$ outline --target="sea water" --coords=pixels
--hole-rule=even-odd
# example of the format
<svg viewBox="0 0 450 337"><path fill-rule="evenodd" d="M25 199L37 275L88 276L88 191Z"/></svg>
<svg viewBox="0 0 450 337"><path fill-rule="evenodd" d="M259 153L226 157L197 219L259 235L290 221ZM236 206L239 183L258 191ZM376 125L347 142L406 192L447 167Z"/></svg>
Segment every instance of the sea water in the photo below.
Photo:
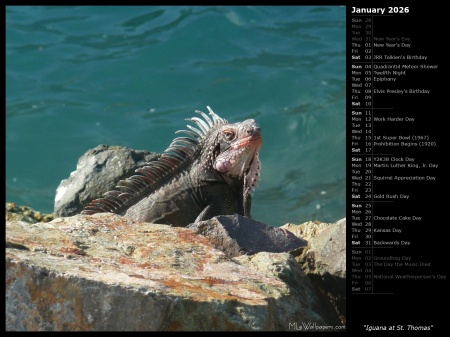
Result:
<svg viewBox="0 0 450 337"><path fill-rule="evenodd" d="M162 7L142 6L18 7L10 6L6 11L6 200L31 207L45 213L53 212L55 192L60 182L76 169L78 158L88 150L100 144L124 146L135 149L163 152L170 143L176 130L185 129L196 109L207 112L207 104L219 115L232 123L254 118L262 129L263 143L260 155L262 174L252 200L252 218L272 226L315 220L332 222L345 217L345 93L345 6L274 6L270 7L248 6Z"/></svg>

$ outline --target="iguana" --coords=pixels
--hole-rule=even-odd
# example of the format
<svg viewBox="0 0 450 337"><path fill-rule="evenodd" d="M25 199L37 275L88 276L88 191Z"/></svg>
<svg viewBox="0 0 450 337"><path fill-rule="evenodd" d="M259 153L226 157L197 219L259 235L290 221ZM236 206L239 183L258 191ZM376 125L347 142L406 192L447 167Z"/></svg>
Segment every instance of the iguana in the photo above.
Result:
<svg viewBox="0 0 450 337"><path fill-rule="evenodd" d="M212 118L203 112L196 110L203 118L193 117L187 120L195 123L197 127L186 125L190 130L179 130L174 133L183 133L188 136L175 138L159 159L148 163L135 171L135 175L120 181L114 190L105 193L103 197L92 201L81 213L88 214L112 212L135 220L177 226L186 226L191 223L209 219L217 215L238 214L250 217L251 199L251 192L255 188L260 177L260 162L258 156L262 143L261 130L252 118L239 123L231 124L213 112L208 105L209 114Z"/></svg>

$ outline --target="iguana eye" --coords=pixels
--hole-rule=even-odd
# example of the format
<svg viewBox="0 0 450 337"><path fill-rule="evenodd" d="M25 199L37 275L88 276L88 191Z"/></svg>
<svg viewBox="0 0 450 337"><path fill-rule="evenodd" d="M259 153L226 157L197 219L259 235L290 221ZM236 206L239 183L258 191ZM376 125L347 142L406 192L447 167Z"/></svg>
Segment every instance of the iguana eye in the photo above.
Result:
<svg viewBox="0 0 450 337"><path fill-rule="evenodd" d="M231 141L235 139L236 135L234 131L230 130L224 130L223 132L224 136L227 141Z"/></svg>

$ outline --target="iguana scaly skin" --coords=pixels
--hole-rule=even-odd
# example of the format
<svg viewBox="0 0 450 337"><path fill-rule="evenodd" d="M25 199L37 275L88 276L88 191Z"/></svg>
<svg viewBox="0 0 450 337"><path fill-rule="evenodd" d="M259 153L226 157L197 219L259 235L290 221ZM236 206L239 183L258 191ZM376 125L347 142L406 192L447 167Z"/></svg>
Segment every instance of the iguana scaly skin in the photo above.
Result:
<svg viewBox="0 0 450 337"><path fill-rule="evenodd" d="M200 111L196 111L204 118L195 117L187 119L195 123L198 127L188 126L189 130L178 130L188 136L175 138L159 159L149 163L144 167L137 169L135 175L119 182L115 190L105 193L103 197L93 201L83 210L82 214L110 212L126 216L135 220L177 226L186 226L191 223L209 219L217 215L238 214L250 217L251 199L251 192L255 188L260 176L260 164L258 156L262 144L261 131L252 118L239 123L230 124L207 107L212 118Z"/></svg>

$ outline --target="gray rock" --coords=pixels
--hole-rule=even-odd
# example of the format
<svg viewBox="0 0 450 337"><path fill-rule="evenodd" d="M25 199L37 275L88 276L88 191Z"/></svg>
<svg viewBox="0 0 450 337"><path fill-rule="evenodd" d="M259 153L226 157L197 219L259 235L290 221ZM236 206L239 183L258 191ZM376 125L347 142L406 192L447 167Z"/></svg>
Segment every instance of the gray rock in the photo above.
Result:
<svg viewBox="0 0 450 337"><path fill-rule="evenodd" d="M303 271L292 255L288 253L280 253L276 254L266 252L262 252L254 255L246 255L237 257L233 259L269 277L275 277L281 280L286 284L293 285L290 296L285 296L279 299L279 308L274 314L279 322L284 322L287 316L290 323L290 330L294 330L305 329L304 324L308 324L310 314L309 310L313 310L321 315L327 323L328 329L325 329L325 325L318 324L320 330L326 330L335 331L334 327L342 325L337 318L336 311L330 306L330 302L325 293L316 293L316 289L312 290L310 280ZM304 310L301 320L292 319L295 315L289 310ZM308 294L318 299L312 303L304 300ZM286 330L281 327L285 324L280 324L280 330ZM290 308L287 310L282 310L285 308Z"/></svg>
<svg viewBox="0 0 450 337"><path fill-rule="evenodd" d="M124 179L132 175L137 168L144 166L146 162L152 161L158 159L160 155L146 151L134 150L124 147L116 146L100 145L95 148L88 150L79 160L77 166L77 170L71 173L68 179L62 180L56 191L54 210L55 217L70 216L80 213L85 205L92 200L100 197L105 193L115 188L119 180Z"/></svg>
<svg viewBox="0 0 450 337"><path fill-rule="evenodd" d="M229 257L233 257L245 254L254 254L260 252L272 252L276 253L287 252L301 248L306 247L307 243L306 241L283 229L271 227L247 217L236 214L232 215L225 215L217 216L211 219L191 224L187 227L194 229L198 233L204 235L217 248L223 251Z"/></svg>
<svg viewBox="0 0 450 337"><path fill-rule="evenodd" d="M308 245L296 259L302 267L304 271L322 292L328 296L335 307L340 317L341 321L345 324L346 320L346 220L345 218L333 223L322 223L308 222L297 226L290 224L281 227L300 236L308 238Z"/></svg>
<svg viewBox="0 0 450 337"><path fill-rule="evenodd" d="M6 330L81 330L85 331L140 330L296 330L306 323L313 324L320 329L341 324L331 304L307 277L290 254L264 252L230 259L223 252L214 248L208 240L191 229L137 222L114 214L82 215L55 219L48 223L29 224L21 221L6 222Z"/></svg>

